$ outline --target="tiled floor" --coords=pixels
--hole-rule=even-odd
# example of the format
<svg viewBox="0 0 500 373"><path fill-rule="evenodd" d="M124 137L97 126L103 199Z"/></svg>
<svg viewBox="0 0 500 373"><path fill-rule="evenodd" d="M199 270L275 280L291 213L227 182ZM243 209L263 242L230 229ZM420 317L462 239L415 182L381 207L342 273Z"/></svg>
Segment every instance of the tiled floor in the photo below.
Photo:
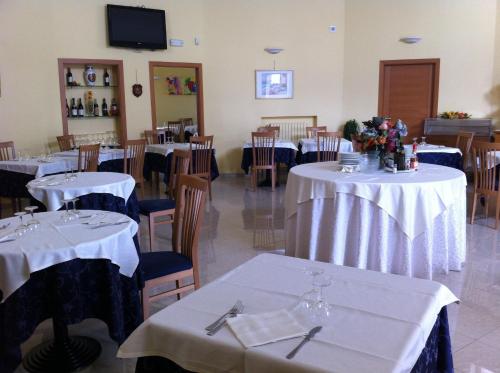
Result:
<svg viewBox="0 0 500 373"><path fill-rule="evenodd" d="M451 328L455 367L457 372L481 373L500 372L500 243L498 231L485 226L485 219L479 219L473 226L467 225L468 257L465 270L434 278L450 288L461 300L461 305L449 305L449 320ZM280 186L273 194L269 188L262 188L255 192L249 190L249 178L241 176L222 176L213 183L213 201L207 204L199 248L202 282L207 283L259 253L270 252L283 253L284 205L283 207L284 185ZM99 360L85 372L133 372L135 364L133 360L121 360L114 357L117 348L108 336L104 324L95 320L87 320L83 323L70 327L70 333L92 336L100 341L103 347L103 352ZM23 351L27 351L41 341L51 337L51 324L47 322L39 327L34 335L23 346ZM168 225L159 232L158 247L162 249L170 247L171 230ZM144 220L141 224L141 248L147 251L149 246L147 227ZM20 367L17 372L25 372ZM487 223L494 224L491 218ZM150 196L158 193L149 192Z"/></svg>

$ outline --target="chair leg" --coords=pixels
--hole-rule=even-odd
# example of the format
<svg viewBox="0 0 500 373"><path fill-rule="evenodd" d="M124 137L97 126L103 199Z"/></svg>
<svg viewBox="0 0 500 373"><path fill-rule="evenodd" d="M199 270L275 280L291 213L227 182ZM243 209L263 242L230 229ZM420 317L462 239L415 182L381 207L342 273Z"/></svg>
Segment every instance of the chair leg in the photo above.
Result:
<svg viewBox="0 0 500 373"><path fill-rule="evenodd" d="M474 224L474 220L476 208L477 200L477 193L474 193L473 198L472 210L471 215L470 224L472 225Z"/></svg>
<svg viewBox="0 0 500 373"><path fill-rule="evenodd" d="M500 202L497 198L496 204L495 221L495 230L498 229L499 216L500 210Z"/></svg>
<svg viewBox="0 0 500 373"><path fill-rule="evenodd" d="M257 174L257 170L253 168L252 167L251 174L251 182L253 191L254 191L255 193L257 184L256 182Z"/></svg>
<svg viewBox="0 0 500 373"><path fill-rule="evenodd" d="M208 182L209 199L211 202L212 200L212 196L211 181L211 176L209 175L207 180Z"/></svg>
<svg viewBox="0 0 500 373"><path fill-rule="evenodd" d="M485 217L486 221L488 219L489 205L489 196L486 196L485 199Z"/></svg>
<svg viewBox="0 0 500 373"><path fill-rule="evenodd" d="M175 281L176 285L176 288L179 289L182 285L182 279L180 279ZM177 300L180 300L181 298L181 293L178 293L177 296Z"/></svg>
<svg viewBox="0 0 500 373"><path fill-rule="evenodd" d="M149 217L149 225L150 243L150 252L154 251L153 250L153 244L155 232L155 222L154 217L150 216Z"/></svg>
<svg viewBox="0 0 500 373"><path fill-rule="evenodd" d="M275 190L275 186L276 182L277 172L276 168L273 168L271 171L271 177L272 189L273 193Z"/></svg>

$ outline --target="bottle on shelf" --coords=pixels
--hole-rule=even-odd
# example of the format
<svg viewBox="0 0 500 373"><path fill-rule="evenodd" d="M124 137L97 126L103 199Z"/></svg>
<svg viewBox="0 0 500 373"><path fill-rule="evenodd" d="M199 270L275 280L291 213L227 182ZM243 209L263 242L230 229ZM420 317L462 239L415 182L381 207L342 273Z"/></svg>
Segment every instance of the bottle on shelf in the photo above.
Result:
<svg viewBox="0 0 500 373"><path fill-rule="evenodd" d="M82 100L80 97L78 100L78 110L77 108L78 117L84 117L85 113L83 103L82 105Z"/></svg>
<svg viewBox="0 0 500 373"><path fill-rule="evenodd" d="M115 99L113 97L110 109L110 114L111 116L115 116L118 115L118 107Z"/></svg>
<svg viewBox="0 0 500 373"><path fill-rule="evenodd" d="M94 99L93 110L93 115L97 117L99 116L99 106L96 99Z"/></svg>
<svg viewBox="0 0 500 373"><path fill-rule="evenodd" d="M109 115L108 111L108 107L106 101L105 97L104 99L103 97L102 110L102 116L107 116Z"/></svg>
<svg viewBox="0 0 500 373"><path fill-rule="evenodd" d="M110 86L110 76L107 70L107 68L104 69L104 74L103 78L104 86Z"/></svg>
<svg viewBox="0 0 500 373"><path fill-rule="evenodd" d="M66 100L66 116L69 117L70 117L70 109L69 107L67 97Z"/></svg>
<svg viewBox="0 0 500 373"><path fill-rule="evenodd" d="M75 98L72 98L71 101L71 117L76 117L78 116L78 112L77 107L75 102Z"/></svg>
<svg viewBox="0 0 500 373"><path fill-rule="evenodd" d="M72 86L73 84L73 76L70 68L69 67L66 75L66 83L68 86Z"/></svg>

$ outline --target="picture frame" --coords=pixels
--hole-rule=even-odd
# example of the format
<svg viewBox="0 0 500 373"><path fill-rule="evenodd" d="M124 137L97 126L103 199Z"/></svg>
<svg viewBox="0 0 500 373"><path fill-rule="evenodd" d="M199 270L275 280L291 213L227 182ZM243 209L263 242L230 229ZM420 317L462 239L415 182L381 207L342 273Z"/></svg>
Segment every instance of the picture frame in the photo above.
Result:
<svg viewBox="0 0 500 373"><path fill-rule="evenodd" d="M255 70L255 94L256 99L289 99L293 98L293 70Z"/></svg>

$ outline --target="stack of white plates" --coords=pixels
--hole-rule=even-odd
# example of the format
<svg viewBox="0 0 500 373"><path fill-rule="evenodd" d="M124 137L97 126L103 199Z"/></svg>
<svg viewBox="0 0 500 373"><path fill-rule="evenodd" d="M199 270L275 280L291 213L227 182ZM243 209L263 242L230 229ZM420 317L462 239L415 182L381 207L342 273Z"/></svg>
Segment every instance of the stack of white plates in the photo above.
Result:
<svg viewBox="0 0 500 373"><path fill-rule="evenodd" d="M360 162L360 153L358 152L351 152L347 153L339 153L339 164L342 165L358 165Z"/></svg>

